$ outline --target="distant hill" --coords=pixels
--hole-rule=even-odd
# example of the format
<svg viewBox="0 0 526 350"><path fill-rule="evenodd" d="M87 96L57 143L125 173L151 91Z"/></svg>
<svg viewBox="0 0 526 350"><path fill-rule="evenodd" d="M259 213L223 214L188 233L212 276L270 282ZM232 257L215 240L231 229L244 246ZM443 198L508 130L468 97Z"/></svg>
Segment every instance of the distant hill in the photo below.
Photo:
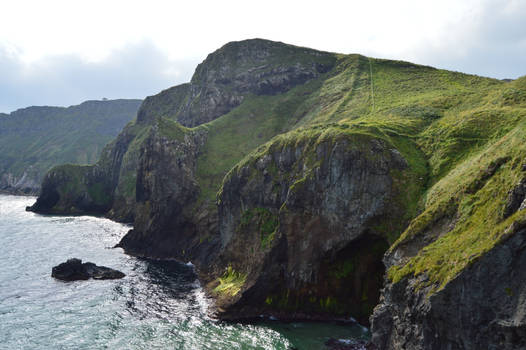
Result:
<svg viewBox="0 0 526 350"><path fill-rule="evenodd" d="M37 193L44 175L53 166L64 163L87 164L96 162L103 147L119 133L125 125L133 119L142 101L134 99L118 100L94 101L87 101L78 105L67 107L36 106L20 109L9 114L0 114L0 191L15 193Z"/></svg>

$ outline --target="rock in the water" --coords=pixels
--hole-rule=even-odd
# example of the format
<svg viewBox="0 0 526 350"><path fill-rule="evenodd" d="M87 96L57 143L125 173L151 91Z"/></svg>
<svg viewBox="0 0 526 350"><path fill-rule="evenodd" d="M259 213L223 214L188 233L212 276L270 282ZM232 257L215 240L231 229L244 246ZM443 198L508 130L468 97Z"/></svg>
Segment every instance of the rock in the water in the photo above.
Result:
<svg viewBox="0 0 526 350"><path fill-rule="evenodd" d="M117 279L124 278L125 274L117 270L102 266L98 266L90 262L88 262L83 264L84 270L89 274L91 278L96 279Z"/></svg>
<svg viewBox="0 0 526 350"><path fill-rule="evenodd" d="M123 278L125 274L117 270L102 266L98 266L95 264L90 262L82 263L81 259L73 258L52 268L52 277L65 281L86 280L90 278L97 279L116 279Z"/></svg>

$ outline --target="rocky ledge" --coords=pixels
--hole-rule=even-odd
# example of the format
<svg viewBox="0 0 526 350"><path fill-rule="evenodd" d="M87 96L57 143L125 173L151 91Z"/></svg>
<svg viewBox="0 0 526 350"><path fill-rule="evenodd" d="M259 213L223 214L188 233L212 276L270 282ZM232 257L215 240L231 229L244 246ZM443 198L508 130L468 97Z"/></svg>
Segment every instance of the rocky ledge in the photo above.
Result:
<svg viewBox="0 0 526 350"><path fill-rule="evenodd" d="M100 280L107 279L119 279L125 277L125 274L117 270L102 266L98 266L95 264L90 262L82 263L81 259L73 258L52 268L52 277L64 281L87 280L91 278Z"/></svg>

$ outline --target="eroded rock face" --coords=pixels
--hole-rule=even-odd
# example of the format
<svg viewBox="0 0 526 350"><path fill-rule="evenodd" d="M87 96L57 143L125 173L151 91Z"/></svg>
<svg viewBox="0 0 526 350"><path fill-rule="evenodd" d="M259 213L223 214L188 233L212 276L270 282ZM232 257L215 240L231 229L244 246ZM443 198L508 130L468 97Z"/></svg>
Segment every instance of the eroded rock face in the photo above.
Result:
<svg viewBox="0 0 526 350"><path fill-rule="evenodd" d="M135 211L135 192L136 172L139 155L140 144L137 140L141 134L148 134L149 126L138 127L130 123L117 138L105 147L101 154L101 158L95 165L85 166L68 164L55 167L50 170L44 178L40 194L35 204L27 209L38 213L57 214L85 214L106 215L114 220L124 222L133 222Z"/></svg>
<svg viewBox="0 0 526 350"><path fill-rule="evenodd" d="M98 214L106 212L111 206L110 196L107 194L111 192L111 186L106 179L105 175L97 166L88 166L62 165L54 168L47 173L42 184L41 192L34 205L26 208L26 210L31 211L48 214L61 214L66 212L70 214Z"/></svg>
<svg viewBox="0 0 526 350"><path fill-rule="evenodd" d="M380 349L526 349L526 271L524 267L526 263L526 225L515 224L510 227L509 238L504 240L466 269L441 290L427 297L428 288L418 289L414 286L419 282L414 278L405 278L396 284L388 283L385 288L381 302L376 308L372 318L373 343Z"/></svg>
<svg viewBox="0 0 526 350"><path fill-rule="evenodd" d="M509 191L506 205L503 214L504 218L508 217L518 210L526 209L526 176L510 191Z"/></svg>
<svg viewBox="0 0 526 350"><path fill-rule="evenodd" d="M219 199L219 219L222 249L218 266L228 266L246 275L246 281L240 292L233 296L219 295L218 306L223 309L222 318L254 317L262 313L270 313L292 318L321 318L325 315L353 316L365 321L377 301L384 271L381 258L388 245L384 233L374 227L378 224L389 221L401 208L394 205L397 191L393 172L402 172L408 167L401 155L385 141L368 136L343 134L324 141L316 136L287 144L277 142L261 155L234 169L225 181ZM215 274L220 276L223 271L219 270Z"/></svg>
<svg viewBox="0 0 526 350"><path fill-rule="evenodd" d="M126 126L116 139L103 150L99 162L91 168L79 167L73 177L69 168L67 175L61 167L52 169L44 180L41 197L31 209L37 212L63 214L74 214L85 213L105 215L114 220L125 222L133 222L136 210L135 186L139 175L140 150L145 149L144 142L149 133L149 129L155 125L161 117L177 121L186 126L196 126L213 120L240 105L247 94L277 94L317 77L331 69L337 60L334 54L258 39L238 42L230 43L210 55L198 66L191 82L170 88L144 100L137 114L137 121ZM216 213L216 209L204 205L197 216L217 217L207 214L211 211ZM92 194L102 188L104 196L96 199ZM217 219L206 220L212 227ZM140 218L137 227L142 227ZM203 221L198 219L200 227ZM148 154L154 154L151 149Z"/></svg>
<svg viewBox="0 0 526 350"><path fill-rule="evenodd" d="M147 140L140 157L137 176L136 217L133 230L128 233L118 245L128 252L137 255L161 258L177 258L184 261L191 261L198 263L201 256L206 261L210 258L206 246L210 243L210 239L203 240L201 233L205 236L210 236L217 231L217 212L213 210L209 212L206 207L202 208L197 201L199 193L199 187L195 179L195 173L197 157L200 148L206 139L206 129L201 129L188 133L178 138L171 138L162 135L157 127L153 127L152 134Z"/></svg>
<svg viewBox="0 0 526 350"><path fill-rule="evenodd" d="M333 54L260 39L253 39L228 44L211 54L197 67L190 83L168 89L155 96L149 97L145 100L138 114L138 123L144 123L158 116L168 117L175 120L188 127L196 126L213 120L240 105L247 94L266 95L272 95L285 92L295 86L316 78L329 70L334 66L336 59Z"/></svg>

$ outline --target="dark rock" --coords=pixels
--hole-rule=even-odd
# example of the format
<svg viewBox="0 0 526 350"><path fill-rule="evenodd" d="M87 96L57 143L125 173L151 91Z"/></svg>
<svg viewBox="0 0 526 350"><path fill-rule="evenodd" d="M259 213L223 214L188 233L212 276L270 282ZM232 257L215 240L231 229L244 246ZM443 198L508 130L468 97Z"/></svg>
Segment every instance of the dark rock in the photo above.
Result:
<svg viewBox="0 0 526 350"><path fill-rule="evenodd" d="M505 234L508 237L464 270L441 290L428 296L429 288L418 288L417 277L404 278L397 283L387 283L383 292L380 304L376 307L371 320L372 342L380 349L392 350L399 349L433 349L439 350L462 349L499 349L521 350L526 349L526 268L526 224L514 223Z"/></svg>
<svg viewBox="0 0 526 350"><path fill-rule="evenodd" d="M509 191L507 200L503 215L505 219L518 210L522 210L522 209L526 208L526 178L524 178L511 190Z"/></svg>
<svg viewBox="0 0 526 350"><path fill-rule="evenodd" d="M52 277L65 281L86 280L90 278L97 279L119 279L125 277L125 274L117 270L102 266L98 266L90 262L82 263L81 259L73 258L52 268Z"/></svg>
<svg viewBox="0 0 526 350"><path fill-rule="evenodd" d="M255 317L260 314L272 314L282 318L320 319L346 315L365 323L377 302L385 270L381 260L388 245L383 233L374 230L373 225L403 216L397 211L402 209L404 204L394 205L397 191L391 173L409 171L404 158L386 142L373 137L341 133L337 139L320 142L316 133L311 133L308 138L299 138L287 144L278 142L268 147L268 151L234 168L224 180L222 189L218 197L221 252L215 277L220 277L228 266L247 276L244 285L235 296L225 294L218 297L216 303L221 310L219 316L224 319L235 319Z"/></svg>
<svg viewBox="0 0 526 350"><path fill-rule="evenodd" d="M196 266L204 265L212 259L216 253L214 236L217 237L217 209L196 205L199 193L199 187L195 176L197 157L200 149L207 136L206 130L200 129L188 133L179 140L164 137L157 128L153 128L150 136L145 142L145 146L138 162L136 192L136 215L133 229L126 234L118 245L130 254L159 258L176 258L183 261L192 261Z"/></svg>
<svg viewBox="0 0 526 350"><path fill-rule="evenodd" d="M117 270L102 266L98 266L91 262L83 263L83 268L90 277L94 279L119 279L125 277L125 274Z"/></svg>
<svg viewBox="0 0 526 350"><path fill-rule="evenodd" d="M67 281L82 280L86 280L90 278L90 275L86 272L80 259L73 258L68 260L64 263L62 263L52 268L52 277L62 280Z"/></svg>
<svg viewBox="0 0 526 350"><path fill-rule="evenodd" d="M138 114L137 119L139 123L150 121L160 115L169 115L183 125L193 127L210 121L230 111L242 103L245 97L250 94L263 95L273 95L284 92L294 87L315 78L328 71L334 66L336 60L334 54L260 39L252 39L229 43L209 55L202 63L198 65L190 83L180 85L166 90L155 96L149 97L145 100Z"/></svg>

